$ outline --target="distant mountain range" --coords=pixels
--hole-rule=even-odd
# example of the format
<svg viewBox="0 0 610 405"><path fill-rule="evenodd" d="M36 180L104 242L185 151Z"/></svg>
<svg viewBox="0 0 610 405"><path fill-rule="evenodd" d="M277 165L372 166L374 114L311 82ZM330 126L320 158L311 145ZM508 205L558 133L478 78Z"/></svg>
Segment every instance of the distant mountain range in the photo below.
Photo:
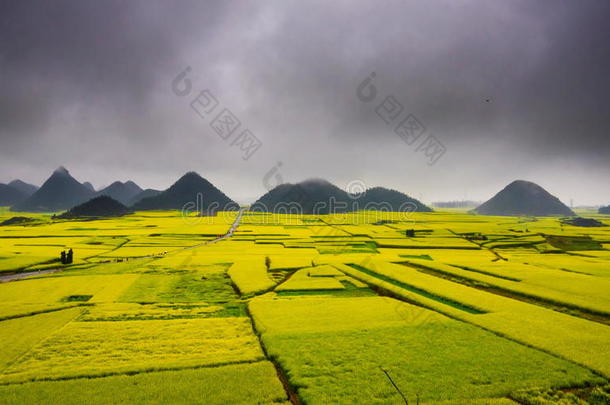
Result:
<svg viewBox="0 0 610 405"><path fill-rule="evenodd" d="M64 211L84 203L96 197L106 196L133 210L166 210L181 209L188 205L189 210L195 210L210 215L216 211L239 208L238 204L207 180L194 172L188 172L167 189L163 191L148 189L144 190L132 181L121 182L117 181L96 192L89 182L81 183L73 178L65 167L59 167L40 188L17 179L7 184L0 184L0 206L10 206L12 211L23 212L53 212ZM303 214L320 214L350 212L358 210L370 210L432 212L431 208L416 199L398 191L381 187L370 188L357 195L349 193L324 179L309 179L296 184L284 183L266 193L250 206L250 210L262 212L294 212L295 207ZM489 200L475 208L472 212L483 215L516 216L575 216L574 212L555 197L538 185L529 181L517 180L511 183ZM599 214L610 214L610 206L599 208ZM462 206L453 201L439 206Z"/></svg>
<svg viewBox="0 0 610 405"><path fill-rule="evenodd" d="M0 206L10 206L12 211L21 212L51 212L64 211L98 196L108 196L126 206L131 206L142 199L159 195L161 191L150 189L143 190L133 181L122 182L117 181L97 192L90 182L81 183L72 177L67 169L60 167L53 172L40 188L19 180L14 180L7 184L0 184Z"/></svg>
<svg viewBox="0 0 610 405"><path fill-rule="evenodd" d="M64 211L82 204L95 197L107 196L125 206L132 206L138 210L156 210L181 209L188 203L194 204L192 208L205 213L211 213L224 209L238 209L238 204L228 197L211 183L194 172L187 173L169 188L164 191L149 189L144 190L132 181L123 182L117 181L96 192L89 182L81 183L71 176L67 169L60 167L53 172L40 188L30 185L19 180L15 180L8 185L0 183L0 206L10 206L12 211L21 212L51 212Z"/></svg>
<svg viewBox="0 0 610 405"><path fill-rule="evenodd" d="M290 212L308 214L321 214L350 212L358 210L375 210L421 212L428 212L433 211L421 202L401 192L380 187L371 188L358 195L350 194L324 179L310 179L296 184L282 184L276 187L261 197L249 208L253 211L266 212Z"/></svg>
<svg viewBox="0 0 610 405"><path fill-rule="evenodd" d="M607 206L599 208L599 214L610 214L610 205Z"/></svg>
<svg viewBox="0 0 610 405"><path fill-rule="evenodd" d="M473 211L479 214L495 216L575 216L575 213L557 198L538 185L529 181L517 180L511 183L489 200L482 204Z"/></svg>

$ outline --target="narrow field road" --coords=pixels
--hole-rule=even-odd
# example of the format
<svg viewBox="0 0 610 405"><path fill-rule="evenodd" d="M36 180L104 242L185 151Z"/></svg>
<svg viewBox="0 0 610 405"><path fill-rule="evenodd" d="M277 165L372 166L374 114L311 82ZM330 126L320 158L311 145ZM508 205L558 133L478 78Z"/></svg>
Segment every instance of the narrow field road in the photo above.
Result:
<svg viewBox="0 0 610 405"><path fill-rule="evenodd" d="M5 275L0 276L0 283L12 281L21 279L27 277L53 273L61 270L61 268L57 268L53 269L28 272L16 273Z"/></svg>
<svg viewBox="0 0 610 405"><path fill-rule="evenodd" d="M240 209L236 218L227 232L223 235L209 241L204 242L200 244L188 247L183 249L184 250L192 249L218 242L231 237L234 233L239 225L244 211L244 209ZM150 256L148 257L152 257L155 255Z"/></svg>

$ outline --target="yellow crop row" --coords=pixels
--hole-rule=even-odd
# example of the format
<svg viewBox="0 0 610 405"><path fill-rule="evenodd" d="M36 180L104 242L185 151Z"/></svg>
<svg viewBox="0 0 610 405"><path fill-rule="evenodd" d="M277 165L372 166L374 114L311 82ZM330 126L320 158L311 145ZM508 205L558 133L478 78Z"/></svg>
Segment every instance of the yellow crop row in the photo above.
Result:
<svg viewBox="0 0 610 405"><path fill-rule="evenodd" d="M372 260L360 264L369 271L365 272L346 265L336 265L340 270L353 277L388 290L400 296L454 317L496 332L518 341L550 352L589 367L610 377L610 326L601 324L479 290L420 272L415 269L400 265ZM452 305L452 301L485 313L474 313ZM382 275L384 279L377 278L375 274Z"/></svg>

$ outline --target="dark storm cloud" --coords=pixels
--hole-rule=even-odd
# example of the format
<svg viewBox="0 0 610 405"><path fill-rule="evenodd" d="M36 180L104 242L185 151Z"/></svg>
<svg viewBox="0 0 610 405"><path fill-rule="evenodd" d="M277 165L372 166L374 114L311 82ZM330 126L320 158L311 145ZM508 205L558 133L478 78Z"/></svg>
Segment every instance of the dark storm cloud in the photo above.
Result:
<svg viewBox="0 0 610 405"><path fill-rule="evenodd" d="M362 132L362 124L370 131L375 127L375 116L359 110L356 98L346 101L344 96L373 69L377 74L379 88L397 97L405 106L457 142L471 138L493 138L502 127L511 129L507 135L524 147L556 149L559 153L572 152L575 146L595 155L610 152L610 137L606 136L610 120L607 109L609 54L604 42L610 35L610 25L604 23L610 9L606 2L585 2L572 7L566 2L535 8L520 2L469 2L458 5L424 6L420 3L382 2L346 11L344 2L328 6L325 13L313 7L293 18L285 20L281 36L274 37L263 51L278 56L273 76L266 74L263 64L250 71L259 75L253 83L267 79L263 86L288 103L293 102L306 111L318 109L320 114L335 118L345 127L341 132L332 128L333 135L351 137Z"/></svg>
<svg viewBox="0 0 610 405"><path fill-rule="evenodd" d="M188 35L182 23L190 14L180 5L161 4L148 6L146 1L103 1L3 2L0 10L2 33L0 40L0 56L2 76L2 106L10 106L1 110L3 121L2 136L12 137L14 129L38 128L38 121L47 122L50 110L58 110L70 104L90 105L111 110L146 108L157 81L166 78L157 76L167 65L173 65L180 42ZM192 18L187 24L194 26L199 22L209 27L214 23L207 13L201 13L195 22ZM174 19L178 19L172 28L168 23Z"/></svg>
<svg viewBox="0 0 610 405"><path fill-rule="evenodd" d="M0 11L0 181L20 176L39 183L56 165L65 164L81 179L93 180L96 185L133 177L145 186L165 187L183 171L196 169L237 198L250 199L265 191L260 180L277 161L282 161L282 179L293 182L314 176L327 177L340 185L354 178L394 187L427 199L472 197L485 198L516 176L538 181L565 200L577 193L583 201L604 202L610 195L591 186L610 175L610 115L608 109L610 58L608 50L610 3L601 1L383 1L286 1L256 2L67 1L3 2ZM188 100L177 98L169 89L172 78L190 64L195 90L207 88L263 141L263 148L247 163L188 108ZM374 113L375 105L391 93L448 147L447 155L431 168ZM379 94L375 103L363 104L356 96L357 85L374 70Z"/></svg>

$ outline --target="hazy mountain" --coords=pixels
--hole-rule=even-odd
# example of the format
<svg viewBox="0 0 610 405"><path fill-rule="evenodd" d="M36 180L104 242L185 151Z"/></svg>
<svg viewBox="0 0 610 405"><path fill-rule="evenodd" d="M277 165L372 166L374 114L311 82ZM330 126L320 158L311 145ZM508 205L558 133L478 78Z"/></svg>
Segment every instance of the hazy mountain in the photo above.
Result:
<svg viewBox="0 0 610 405"><path fill-rule="evenodd" d="M81 184L83 184L83 186L84 186L91 191L95 192L95 188L93 186L90 182L85 182Z"/></svg>
<svg viewBox="0 0 610 405"><path fill-rule="evenodd" d="M367 207L373 209L377 206L379 210L387 210L387 208L395 212L432 212L433 210L418 200L398 191L381 187L373 187L375 188L367 189L357 200L359 209L366 209Z"/></svg>
<svg viewBox="0 0 610 405"><path fill-rule="evenodd" d="M93 196L93 192L73 178L65 168L61 167L56 170L53 173L37 191L25 200L11 208L12 211L33 212L51 212L64 210L79 204L87 200Z"/></svg>
<svg viewBox="0 0 610 405"><path fill-rule="evenodd" d="M325 214L332 212L338 213L351 211L353 200L348 193L328 181L321 179L309 179L296 184L287 183L279 185L259 198L250 208L251 211L284 213Z"/></svg>
<svg viewBox="0 0 610 405"><path fill-rule="evenodd" d="M184 208L186 204L192 204L190 209L199 211L203 213L215 212L220 210L237 209L239 205L233 201L211 183L194 172L189 172L182 177L168 189L155 196L145 198L134 204L133 208L136 210L155 210L178 209Z"/></svg>
<svg viewBox="0 0 610 405"><path fill-rule="evenodd" d="M610 205L604 207L600 207L598 211L600 215L601 214L610 214Z"/></svg>
<svg viewBox="0 0 610 405"><path fill-rule="evenodd" d="M131 198L131 199L127 205L133 205L141 200L145 198L152 197L156 196L162 193L162 191L153 189L145 189Z"/></svg>
<svg viewBox="0 0 610 405"><path fill-rule="evenodd" d="M364 209L394 211L407 210L411 212L414 207L416 211L430 211L432 210L417 200L397 191L379 187L369 189L360 195L354 195L350 194L324 179L311 179L295 184L281 184L258 199L251 207L251 211L287 213L321 214L351 212ZM413 204L408 206L404 204Z"/></svg>
<svg viewBox="0 0 610 405"><path fill-rule="evenodd" d="M0 184L0 206L12 206L21 202L28 198L28 195L17 189L9 185L4 184Z"/></svg>
<svg viewBox="0 0 610 405"><path fill-rule="evenodd" d="M20 191L26 195L28 197L38 190L38 187L34 185L24 182L18 179L9 182L8 186L12 187Z"/></svg>
<svg viewBox="0 0 610 405"><path fill-rule="evenodd" d="M511 183L489 200L478 207L473 211L479 214L486 215L509 216L575 216L574 212L555 197L538 185L528 181L518 180Z"/></svg>
<svg viewBox="0 0 610 405"><path fill-rule="evenodd" d="M133 198L138 195L143 191L137 184L132 181L128 181L124 183L119 181L116 181L107 187L97 192L98 196L106 195L120 202L125 205L131 205L133 202Z"/></svg>
<svg viewBox="0 0 610 405"><path fill-rule="evenodd" d="M121 203L108 196L104 195L94 198L84 203L74 207L57 217L60 218L65 219L86 218L113 217L118 217L123 216L132 212L131 210Z"/></svg>

